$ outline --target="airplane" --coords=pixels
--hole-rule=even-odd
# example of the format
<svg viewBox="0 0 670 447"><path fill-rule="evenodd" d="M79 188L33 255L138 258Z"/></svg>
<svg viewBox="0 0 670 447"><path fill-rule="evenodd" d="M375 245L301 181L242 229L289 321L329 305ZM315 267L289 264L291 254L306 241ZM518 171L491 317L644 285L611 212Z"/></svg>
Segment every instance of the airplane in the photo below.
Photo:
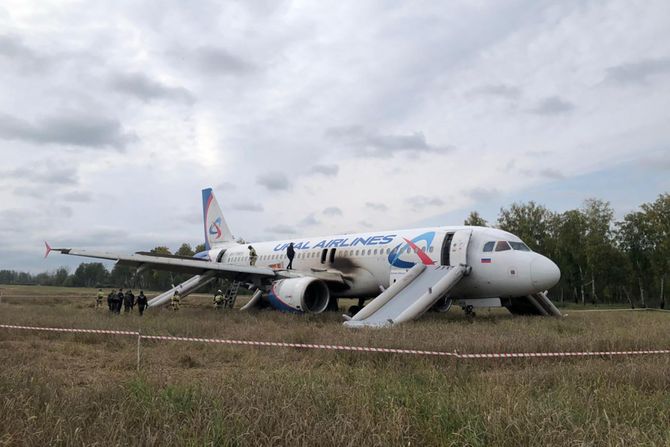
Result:
<svg viewBox="0 0 670 447"><path fill-rule="evenodd" d="M358 305L350 307L344 324L351 326L386 326L415 319L430 309L445 313L455 301L470 315L476 307L506 307L512 314L561 316L560 312L547 296L546 291L558 283L561 274L558 266L548 258L531 250L518 236L499 229L473 226L448 226L296 238L285 240L240 244L234 238L211 188L202 190L205 249L191 258L142 252L127 255L67 248L53 248L46 242L46 258L52 250L63 254L116 261L120 265L135 268L136 275L150 269L195 275L190 279L151 299L148 306L155 307L167 303L177 290L182 298L216 279L232 280L226 297L234 302L239 286L246 285L255 292L243 310L270 305L283 312L316 314L329 310L337 310L340 298L358 298ZM294 243L295 255L292 270L287 269L286 249L290 243ZM250 245L258 255L254 266L250 262Z"/></svg>

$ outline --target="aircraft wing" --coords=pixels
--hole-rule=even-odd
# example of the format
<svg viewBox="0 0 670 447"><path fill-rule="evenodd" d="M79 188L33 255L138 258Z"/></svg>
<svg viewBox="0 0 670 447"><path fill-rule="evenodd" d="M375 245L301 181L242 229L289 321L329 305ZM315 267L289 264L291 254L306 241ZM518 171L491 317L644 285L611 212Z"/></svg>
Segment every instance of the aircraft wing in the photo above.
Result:
<svg viewBox="0 0 670 447"><path fill-rule="evenodd" d="M123 255L107 252L65 248L51 248L46 242L46 256L53 250L68 255L116 261L118 265L134 268L140 271L151 270L158 270L195 275L203 275L212 271L216 277L227 278L234 277L238 279L250 280L257 277L282 279L306 276L315 277L327 282L344 284L344 279L340 271L321 271L317 270L303 271L277 271L266 267L244 266L218 263L203 259L181 257L170 255L156 255L143 252L127 255Z"/></svg>
<svg viewBox="0 0 670 447"><path fill-rule="evenodd" d="M130 255L122 255L106 252L64 248L52 248L47 245L47 254L52 251L57 251L63 254L84 257L117 261L118 265L144 270L159 270L196 275L201 275L212 271L217 272L217 276L223 277L245 275L252 277L276 277L277 273L270 268L224 264L193 258L185 258L173 256L150 255L141 253L137 253Z"/></svg>

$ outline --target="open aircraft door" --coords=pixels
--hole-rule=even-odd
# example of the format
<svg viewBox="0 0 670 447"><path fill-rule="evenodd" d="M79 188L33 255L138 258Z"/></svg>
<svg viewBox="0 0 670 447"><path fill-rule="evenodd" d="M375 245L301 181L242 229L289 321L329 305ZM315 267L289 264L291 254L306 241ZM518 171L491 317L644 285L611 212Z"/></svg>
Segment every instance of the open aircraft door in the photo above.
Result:
<svg viewBox="0 0 670 447"><path fill-rule="evenodd" d="M449 252L449 266L468 265L467 253L472 231L473 230L459 230L454 233L451 242Z"/></svg>

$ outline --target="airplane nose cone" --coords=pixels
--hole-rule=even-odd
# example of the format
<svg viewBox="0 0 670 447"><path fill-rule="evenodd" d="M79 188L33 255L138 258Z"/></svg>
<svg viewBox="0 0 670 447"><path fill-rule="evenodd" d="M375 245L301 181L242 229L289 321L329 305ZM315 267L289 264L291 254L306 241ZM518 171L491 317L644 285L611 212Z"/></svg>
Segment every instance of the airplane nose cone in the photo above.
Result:
<svg viewBox="0 0 670 447"><path fill-rule="evenodd" d="M530 270L532 285L540 291L546 290L557 284L560 279L560 270L554 262L544 256L538 255L531 263Z"/></svg>

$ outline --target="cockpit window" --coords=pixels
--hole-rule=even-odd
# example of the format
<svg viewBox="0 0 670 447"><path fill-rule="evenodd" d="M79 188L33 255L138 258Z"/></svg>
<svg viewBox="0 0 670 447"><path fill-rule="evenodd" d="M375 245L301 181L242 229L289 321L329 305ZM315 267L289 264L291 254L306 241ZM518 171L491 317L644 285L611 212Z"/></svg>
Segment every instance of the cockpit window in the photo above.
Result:
<svg viewBox="0 0 670 447"><path fill-rule="evenodd" d="M511 248L507 241L499 241L496 243L495 250L496 252L503 251L511 250Z"/></svg>
<svg viewBox="0 0 670 447"><path fill-rule="evenodd" d="M495 244L495 241L489 241L484 244L482 252L492 252Z"/></svg>
<svg viewBox="0 0 670 447"><path fill-rule="evenodd" d="M522 251L531 251L527 245L525 243L521 242L517 242L509 241L510 246L511 244L512 249Z"/></svg>

